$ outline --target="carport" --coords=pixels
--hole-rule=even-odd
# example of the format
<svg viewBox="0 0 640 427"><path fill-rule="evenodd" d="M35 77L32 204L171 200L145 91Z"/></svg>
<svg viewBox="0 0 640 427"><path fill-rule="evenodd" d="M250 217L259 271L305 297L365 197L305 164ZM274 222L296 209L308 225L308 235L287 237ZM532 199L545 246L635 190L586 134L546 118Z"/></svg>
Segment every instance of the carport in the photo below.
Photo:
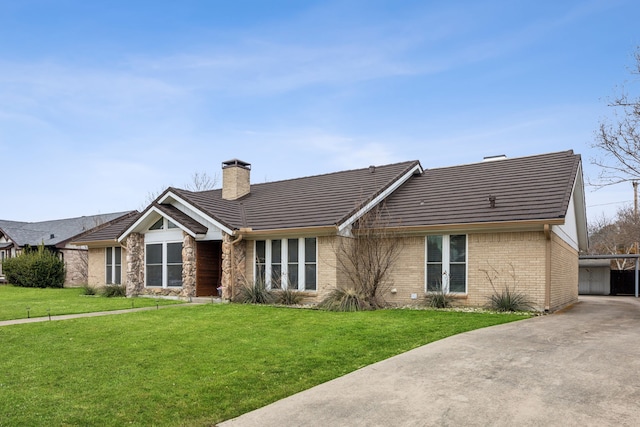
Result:
<svg viewBox="0 0 640 427"><path fill-rule="evenodd" d="M578 258L581 260L603 260L626 259L635 259L635 297L638 298L639 296L639 284L640 262L640 254L615 254L613 255L582 255Z"/></svg>

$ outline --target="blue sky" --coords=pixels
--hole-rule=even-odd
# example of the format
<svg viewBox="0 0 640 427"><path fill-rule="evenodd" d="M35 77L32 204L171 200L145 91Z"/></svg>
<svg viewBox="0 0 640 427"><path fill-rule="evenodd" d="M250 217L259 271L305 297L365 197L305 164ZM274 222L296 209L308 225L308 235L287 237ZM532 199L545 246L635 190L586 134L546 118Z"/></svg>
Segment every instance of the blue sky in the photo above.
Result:
<svg viewBox="0 0 640 427"><path fill-rule="evenodd" d="M179 2L138 1L0 0L0 153L3 180L0 219L36 221L142 208L147 195L171 185L183 187L197 171L219 176L221 162L235 157L252 163L252 182L262 182L416 159L428 168L480 161L485 156L503 154L512 157L571 149L582 155L586 178L598 176L589 160L598 154L590 148L599 120L611 114L605 101L626 78L635 47L640 45L640 3L635 0L525 1L249 1L183 0ZM588 216L612 215L617 207L633 200L631 183L595 190L587 188Z"/></svg>

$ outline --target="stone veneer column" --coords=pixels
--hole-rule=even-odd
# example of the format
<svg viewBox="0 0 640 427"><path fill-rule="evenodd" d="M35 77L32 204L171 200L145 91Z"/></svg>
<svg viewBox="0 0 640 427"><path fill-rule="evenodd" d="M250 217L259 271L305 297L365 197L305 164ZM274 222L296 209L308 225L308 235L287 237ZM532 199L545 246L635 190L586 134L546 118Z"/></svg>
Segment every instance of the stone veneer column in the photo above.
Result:
<svg viewBox="0 0 640 427"><path fill-rule="evenodd" d="M223 289L222 298L229 299L236 295L239 288L244 285L245 280L246 258L246 241L242 240L233 245L232 242L234 240L233 236L223 233L222 250L222 277L221 281ZM233 266L231 253L232 249L234 251L233 258Z"/></svg>
<svg viewBox="0 0 640 427"><path fill-rule="evenodd" d="M137 233L131 233L126 240L126 246L127 250L126 259L126 295L130 297L142 294L144 290L144 235Z"/></svg>
<svg viewBox="0 0 640 427"><path fill-rule="evenodd" d="M196 242L194 238L186 233L183 232L182 263L183 261L182 272L182 281L183 283L181 295L183 297L196 297L196 270L197 266L196 259Z"/></svg>

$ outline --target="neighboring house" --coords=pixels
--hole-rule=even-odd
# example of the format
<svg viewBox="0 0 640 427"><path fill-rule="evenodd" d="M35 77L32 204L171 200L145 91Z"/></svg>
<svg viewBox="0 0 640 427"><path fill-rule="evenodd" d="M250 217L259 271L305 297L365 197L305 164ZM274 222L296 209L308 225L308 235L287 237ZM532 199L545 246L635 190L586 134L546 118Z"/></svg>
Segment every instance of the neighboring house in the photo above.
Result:
<svg viewBox="0 0 640 427"><path fill-rule="evenodd" d="M88 261L87 284L96 287L101 287L105 285L118 284L122 284L123 261L126 260L126 249L118 242L117 237L135 221L139 218L140 214L136 211L132 211L109 222L105 223L75 237L71 243L88 248Z"/></svg>
<svg viewBox="0 0 640 427"><path fill-rule="evenodd" d="M103 269L108 270L108 257L96 249L114 247L116 241L126 247L126 294L175 295L183 298L216 295L220 286L226 298L236 294L241 285L263 279L270 288L293 288L303 292L306 302L318 302L332 290L345 284L344 273L339 267L337 247L353 238L351 232L365 213L378 206L384 206L385 225L402 242L400 256L390 276L391 284L383 299L397 306L419 303L440 284L462 305L483 306L491 295L507 284L526 294L537 310L555 310L578 300L578 253L588 245L581 160L572 150L514 159L500 158L473 164L424 170L418 160L262 184L250 184L250 164L236 159L222 163L223 189L198 192L169 188L119 233L115 229L108 239L88 233L83 242L94 249Z"/></svg>
<svg viewBox="0 0 640 427"><path fill-rule="evenodd" d="M41 245L58 254L65 264L66 271L65 286L79 286L86 283L87 277L87 250L86 246L72 244L71 240L76 236L101 224L129 215L129 211L105 214L39 222L25 222L0 220L0 277L4 278L2 274L2 261L7 258L14 257L27 248L35 248Z"/></svg>

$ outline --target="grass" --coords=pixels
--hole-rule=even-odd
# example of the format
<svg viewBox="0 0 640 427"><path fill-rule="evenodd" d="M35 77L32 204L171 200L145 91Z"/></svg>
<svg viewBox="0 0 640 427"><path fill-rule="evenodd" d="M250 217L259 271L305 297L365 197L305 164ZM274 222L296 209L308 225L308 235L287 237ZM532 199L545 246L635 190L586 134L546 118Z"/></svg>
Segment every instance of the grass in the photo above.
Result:
<svg viewBox="0 0 640 427"><path fill-rule="evenodd" d="M156 300L152 298L111 298L83 295L85 289L81 288L25 288L8 285L0 285L0 321L5 320L27 318L27 307L29 307L29 317L45 317L49 314L54 315L72 314L101 311L105 311L152 306L156 306ZM180 301L168 300L158 300L158 304L162 305L178 303Z"/></svg>
<svg viewBox="0 0 640 427"><path fill-rule="evenodd" d="M132 313L124 315L0 327L0 426L27 425L60 425L69 426L104 425L205 426L231 418L378 361L433 341L461 332L525 318L514 314L465 313L421 310L386 310L346 313L235 304L209 304Z"/></svg>

